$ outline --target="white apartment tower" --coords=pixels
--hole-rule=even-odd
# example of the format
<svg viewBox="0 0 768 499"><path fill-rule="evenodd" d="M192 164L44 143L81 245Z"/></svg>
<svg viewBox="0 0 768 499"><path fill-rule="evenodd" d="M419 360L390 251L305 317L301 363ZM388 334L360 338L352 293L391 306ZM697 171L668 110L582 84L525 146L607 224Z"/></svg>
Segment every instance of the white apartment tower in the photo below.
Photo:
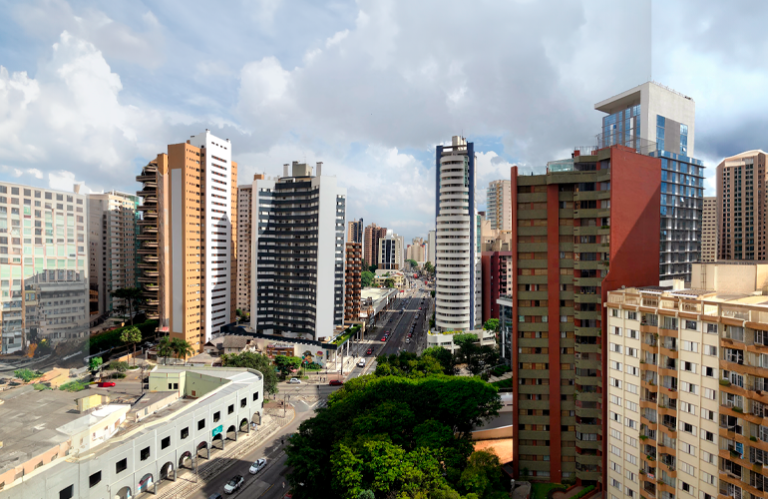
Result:
<svg viewBox="0 0 768 499"><path fill-rule="evenodd" d="M450 146L437 146L436 153L436 327L442 331L475 329L482 321L481 277L478 220L475 193L475 168L476 160L473 144L462 137L454 136Z"/></svg>
<svg viewBox="0 0 768 499"><path fill-rule="evenodd" d="M88 213L89 276L91 289L98 291L98 317L114 311L116 306L128 306L113 297L110 293L123 288L132 288L137 286L137 218L138 196L114 191L104 193L87 195ZM91 314L95 315L96 310L91 310Z"/></svg>
<svg viewBox="0 0 768 499"><path fill-rule="evenodd" d="M490 183L487 192L487 205L486 218L490 221L491 229L496 230L504 230L511 231L512 227L511 220L511 180L495 180Z"/></svg>
<svg viewBox="0 0 768 499"><path fill-rule="evenodd" d="M335 326L344 324L344 274L346 189L338 187L336 177L322 175L322 163L318 163L314 175L311 166L296 162L284 165L282 177L276 179L256 178L252 186L252 207L253 217L251 251L251 327L255 332L316 340L333 337Z"/></svg>
<svg viewBox="0 0 768 499"><path fill-rule="evenodd" d="M434 266L436 261L436 230L430 230L428 234L427 260Z"/></svg>

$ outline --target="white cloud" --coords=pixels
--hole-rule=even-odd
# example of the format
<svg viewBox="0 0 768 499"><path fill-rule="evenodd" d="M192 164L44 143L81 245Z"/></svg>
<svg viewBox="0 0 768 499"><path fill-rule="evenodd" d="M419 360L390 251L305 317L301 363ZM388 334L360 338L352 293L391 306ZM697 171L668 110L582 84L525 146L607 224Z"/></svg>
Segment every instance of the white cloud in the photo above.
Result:
<svg viewBox="0 0 768 499"><path fill-rule="evenodd" d="M48 186L49 188L67 192L73 192L75 184L80 184L80 193L85 194L95 192L87 187L83 181L76 181L75 174L72 172L61 170L54 172L50 172L48 175Z"/></svg>

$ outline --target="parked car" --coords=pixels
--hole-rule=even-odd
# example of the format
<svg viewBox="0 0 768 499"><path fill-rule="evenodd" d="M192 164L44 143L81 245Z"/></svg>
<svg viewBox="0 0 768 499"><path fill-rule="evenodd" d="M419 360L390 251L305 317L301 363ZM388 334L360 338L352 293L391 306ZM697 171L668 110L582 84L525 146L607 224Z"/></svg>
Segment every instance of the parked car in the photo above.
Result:
<svg viewBox="0 0 768 499"><path fill-rule="evenodd" d="M224 487L224 493L231 494L240 489L244 482L244 478L240 475L235 475Z"/></svg>
<svg viewBox="0 0 768 499"><path fill-rule="evenodd" d="M103 381L101 382L99 382L97 386L100 388L116 387L116 383L115 382Z"/></svg>
<svg viewBox="0 0 768 499"><path fill-rule="evenodd" d="M297 378L291 378L288 383L291 384L301 384L301 380Z"/></svg>
<svg viewBox="0 0 768 499"><path fill-rule="evenodd" d="M382 340L380 341L385 342L387 338L385 337L387 336L385 336L380 339Z"/></svg>
<svg viewBox="0 0 768 499"><path fill-rule="evenodd" d="M263 458L255 461L251 466L249 470L250 474L255 474L257 473L266 466L266 460L267 459Z"/></svg>
<svg viewBox="0 0 768 499"><path fill-rule="evenodd" d="M208 499L223 499L222 495L217 493L213 493L215 494L210 495Z"/></svg>
<svg viewBox="0 0 768 499"><path fill-rule="evenodd" d="M373 351L373 349L372 348L368 348L366 352L366 355L372 355Z"/></svg>
<svg viewBox="0 0 768 499"><path fill-rule="evenodd" d="M330 386L342 386L343 384L343 382L339 380L331 380L329 383Z"/></svg>

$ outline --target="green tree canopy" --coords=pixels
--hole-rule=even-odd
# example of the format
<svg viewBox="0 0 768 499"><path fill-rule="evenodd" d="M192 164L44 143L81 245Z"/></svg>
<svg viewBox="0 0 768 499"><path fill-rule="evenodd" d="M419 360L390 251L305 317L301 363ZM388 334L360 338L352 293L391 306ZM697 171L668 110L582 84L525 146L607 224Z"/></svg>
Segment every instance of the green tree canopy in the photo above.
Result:
<svg viewBox="0 0 768 499"><path fill-rule="evenodd" d="M373 264L368 267L368 270L373 273L378 269L378 265L377 264Z"/></svg>
<svg viewBox="0 0 768 499"><path fill-rule="evenodd" d="M445 372L439 359L432 355L423 355L420 357L410 352L404 351L398 354L384 355L377 357L377 367L374 373L377 377L386 376L400 376L410 378L421 378L433 375L441 375Z"/></svg>
<svg viewBox="0 0 768 499"><path fill-rule="evenodd" d="M418 263L416 260L412 259L407 259L409 260L406 260L411 266L415 268L418 267Z"/></svg>
<svg viewBox="0 0 768 499"><path fill-rule="evenodd" d="M133 345L134 363L135 366L135 359L136 345L142 341L142 335L140 330L134 326L123 329L120 336L120 340L124 343Z"/></svg>
<svg viewBox="0 0 768 499"><path fill-rule="evenodd" d="M424 265L424 270L428 273L433 273L435 269L432 263L432 262L427 261Z"/></svg>
<svg viewBox="0 0 768 499"><path fill-rule="evenodd" d="M301 357L279 355L275 357L275 364L278 368L283 378L287 377L292 369L298 369L301 364Z"/></svg>
<svg viewBox="0 0 768 499"><path fill-rule="evenodd" d="M113 298L123 299L128 308L130 317L129 316L130 325L133 325L134 314L133 311L138 309L139 305L144 301L142 288L134 287L129 287L127 288L120 288L110 293ZM118 309L126 306L124 305L118 305Z"/></svg>
<svg viewBox="0 0 768 499"><path fill-rule="evenodd" d="M370 287L372 286L374 281L375 275L373 272L367 271L363 271L361 274L361 284L363 288Z"/></svg>
<svg viewBox="0 0 768 499"><path fill-rule="evenodd" d="M169 336L165 336L160 339L158 344L157 351L157 355L162 358L166 358L171 357L174 353L173 346L172 348L171 340Z"/></svg>
<svg viewBox="0 0 768 499"><path fill-rule="evenodd" d="M175 338L170 341L170 346L175 355L179 358L185 359L190 356L194 355L195 351L191 344L185 340L179 338Z"/></svg>
<svg viewBox="0 0 768 499"><path fill-rule="evenodd" d="M395 283L394 279L390 278L387 278L385 281L385 287L390 288L394 288L395 284Z"/></svg>
<svg viewBox="0 0 768 499"><path fill-rule="evenodd" d="M268 393L273 395L278 393L278 378L271 360L265 355L249 352L244 352L239 354L226 354L221 356L223 366L228 367L242 367L254 369L262 373L264 380L264 390Z"/></svg>
<svg viewBox="0 0 768 499"><path fill-rule="evenodd" d="M103 363L103 361L102 357L94 357L89 360L89 369L91 373L95 373L99 370Z"/></svg>
<svg viewBox="0 0 768 499"><path fill-rule="evenodd" d="M440 364L443 370L443 373L447 375L451 375L455 374L455 365L454 358L450 351L440 346L434 346L424 350L421 356L430 356L436 359Z"/></svg>
<svg viewBox="0 0 768 499"><path fill-rule="evenodd" d="M303 422L287 448L288 465L291 469L288 479L294 488L296 499L357 499L368 489L377 497L408 498L431 498L439 491L454 492L462 486L461 479L473 450L470 433L476 426L497 414L501 405L496 388L475 378L436 375L412 379L397 376L365 376L352 379L345 383L344 388L330 395L327 408L319 409L315 417ZM462 499L460 495L444 495L439 497ZM405 356L406 364L413 361L413 357Z"/></svg>
<svg viewBox="0 0 768 499"><path fill-rule="evenodd" d="M491 318L493 319L489 319L484 323L483 327L485 330L494 331L498 331L499 329L499 319Z"/></svg>

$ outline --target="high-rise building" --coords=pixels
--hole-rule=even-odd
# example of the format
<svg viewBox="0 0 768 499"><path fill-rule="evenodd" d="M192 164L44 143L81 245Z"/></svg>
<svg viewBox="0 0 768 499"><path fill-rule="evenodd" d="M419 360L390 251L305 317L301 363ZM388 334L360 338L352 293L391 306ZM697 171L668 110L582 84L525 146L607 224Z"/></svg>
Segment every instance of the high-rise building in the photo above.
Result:
<svg viewBox="0 0 768 499"><path fill-rule="evenodd" d="M702 243L701 262L714 262L717 258L718 239L717 220L717 197L703 197L703 204L702 227Z"/></svg>
<svg viewBox="0 0 768 499"><path fill-rule="evenodd" d="M361 303L361 276L363 268L362 249L362 242L346 242L345 265L345 309L344 318L345 322L360 321Z"/></svg>
<svg viewBox="0 0 768 499"><path fill-rule="evenodd" d="M658 239L648 235L658 233L660 216L658 208L661 174L660 160L621 146L612 146L586 156L574 153L574 158L548 163L546 175L518 175L517 167L511 167L512 195L512 288L511 305L515 319L512 323L512 361L514 385L513 405L516 412L513 433L514 473L524 469L535 479L558 483L565 479L577 478L584 485L600 482L604 470L602 446L606 433L604 416L601 408L607 405L604 353L607 348L602 304L608 291L625 286L654 285L658 283Z"/></svg>
<svg viewBox="0 0 768 499"><path fill-rule="evenodd" d="M617 144L628 146L642 153L661 158L662 176L660 207L661 220L660 237L660 273L659 280L663 283L671 283L674 278L689 281L691 264L700 260L704 177L702 162L694 158L695 103L691 98L653 82L648 82L596 104L594 108L607 114L602 120L602 131L597 137L598 149Z"/></svg>
<svg viewBox="0 0 768 499"><path fill-rule="evenodd" d="M422 264L426 261L426 253L425 248L426 244L422 237L416 237L412 239L412 244L407 246L406 255L406 260L415 260L417 263Z"/></svg>
<svg viewBox="0 0 768 499"><path fill-rule="evenodd" d="M402 268L400 264L401 256L401 243L399 237L395 234L391 233L379 240L379 248L378 255L379 269L390 270L398 270Z"/></svg>
<svg viewBox="0 0 768 499"><path fill-rule="evenodd" d="M716 173L717 197L719 204L717 215L718 260L766 260L766 200L768 175L766 173L766 153L760 150L752 150L725 159L717 166Z"/></svg>
<svg viewBox="0 0 768 499"><path fill-rule="evenodd" d="M405 251L406 247L404 241L404 237L402 236L395 235L397 242L397 251L396 249L397 264L399 269L403 269L405 264Z"/></svg>
<svg viewBox="0 0 768 499"><path fill-rule="evenodd" d="M137 222L138 214L137 210L139 197L135 195L111 191L111 192L87 195L88 215L89 277L91 289L98 292L98 309L94 315L103 316L119 307L129 311L128 304L117 298L113 298L112 293L120 289L136 287L138 270L137 261L138 226Z"/></svg>
<svg viewBox="0 0 768 499"><path fill-rule="evenodd" d="M511 230L511 182L508 180L496 180L489 183L487 191L487 203L486 218L490 223L491 230Z"/></svg>
<svg viewBox="0 0 768 499"><path fill-rule="evenodd" d="M44 339L53 344L65 341L82 342L89 336L89 291L87 231L87 203L84 195L31 187L0 181L0 301L2 308L0 315L0 332L3 354L19 352Z"/></svg>
<svg viewBox="0 0 768 499"><path fill-rule="evenodd" d="M344 282L346 189L338 187L336 177L322 175L322 163L317 164L316 175L312 171L312 167L294 161L292 165L284 165L283 176L278 179L258 179L253 182L254 209L258 214L253 223L253 247L256 255L253 259L252 282L251 328L259 333L277 334L292 338L303 338L317 340L334 336L334 326L344 324Z"/></svg>
<svg viewBox="0 0 768 499"><path fill-rule="evenodd" d="M453 136L451 146L436 146L436 327L441 331L474 329L481 324L481 273L479 221L475 198L476 178L474 144L459 136Z"/></svg>
<svg viewBox="0 0 768 499"><path fill-rule="evenodd" d="M484 322L492 318L500 319L500 307L497 302L501 296L512 296L512 253L508 249L504 251L483 251L481 255L482 261L482 276L483 288L482 295L483 299L482 320Z"/></svg>
<svg viewBox="0 0 768 499"><path fill-rule="evenodd" d="M142 200L137 209L140 215L137 221L138 227L137 246L138 272L137 281L145 299L143 306L148 319L162 321L161 328L167 327L168 296L165 278L170 256L167 251L162 251L161 237L164 233L163 242L169 241L167 235L169 230L168 207L160 203L160 198L168 192L166 178L158 176L158 163L167 168L168 155L162 154L142 168L141 173L136 177L136 181L142 183L142 188L136 195Z"/></svg>
<svg viewBox="0 0 768 499"><path fill-rule="evenodd" d="M372 222L369 226L365 227L364 236L364 261L366 266L378 265L379 244L379 240L387 236L387 229L376 224Z"/></svg>
<svg viewBox="0 0 768 499"><path fill-rule="evenodd" d="M363 243L364 233L363 219L361 218L358 220L348 221L347 242Z"/></svg>
<svg viewBox="0 0 768 499"><path fill-rule="evenodd" d="M191 137L186 143L168 145L168 153L158 156L158 183L162 184L160 198L160 209L169 222L160 233L161 258L166 262L162 278L169 305L166 311L170 336L187 341L195 351L201 351L204 344L224 326L235 321L237 214L237 163L232 161L232 147L229 140L219 138L207 131Z"/></svg>
<svg viewBox="0 0 768 499"><path fill-rule="evenodd" d="M436 230L430 230L428 234L428 253L427 260L434 266L436 262Z"/></svg>
<svg viewBox="0 0 768 499"><path fill-rule="evenodd" d="M237 283L236 308L250 315L251 299L251 272L252 266L251 253L252 231L252 185L239 185L238 189L237 202L238 207L237 224ZM263 174L254 175L254 180L264 178Z"/></svg>

